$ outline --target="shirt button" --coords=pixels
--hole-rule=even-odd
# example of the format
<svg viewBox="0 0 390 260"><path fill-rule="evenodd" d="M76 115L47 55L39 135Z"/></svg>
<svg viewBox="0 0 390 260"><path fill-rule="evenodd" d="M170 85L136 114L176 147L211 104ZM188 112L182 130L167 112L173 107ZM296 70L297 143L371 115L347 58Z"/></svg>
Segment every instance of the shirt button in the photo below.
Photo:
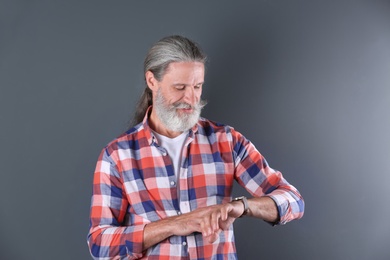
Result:
<svg viewBox="0 0 390 260"><path fill-rule="evenodd" d="M177 214L179 215L183 214L179 211L177 211Z"/></svg>
<svg viewBox="0 0 390 260"><path fill-rule="evenodd" d="M167 155L167 152L163 151L165 152L162 152L162 155L165 156Z"/></svg>
<svg viewBox="0 0 390 260"><path fill-rule="evenodd" d="M182 243L183 246L186 246L187 244L184 240Z"/></svg>
<svg viewBox="0 0 390 260"><path fill-rule="evenodd" d="M172 187L173 186L176 184L175 181L171 181L170 183Z"/></svg>

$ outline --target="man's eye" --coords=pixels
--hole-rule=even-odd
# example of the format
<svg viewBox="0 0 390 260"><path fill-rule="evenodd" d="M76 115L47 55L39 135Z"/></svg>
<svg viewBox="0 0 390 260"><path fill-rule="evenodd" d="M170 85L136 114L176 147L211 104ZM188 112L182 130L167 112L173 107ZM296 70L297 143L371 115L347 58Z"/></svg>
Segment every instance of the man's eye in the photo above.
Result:
<svg viewBox="0 0 390 260"><path fill-rule="evenodd" d="M195 89L199 89L203 86L201 85L195 85L194 89L195 87Z"/></svg>
<svg viewBox="0 0 390 260"><path fill-rule="evenodd" d="M184 90L185 89L185 85L177 85L174 87L178 90Z"/></svg>

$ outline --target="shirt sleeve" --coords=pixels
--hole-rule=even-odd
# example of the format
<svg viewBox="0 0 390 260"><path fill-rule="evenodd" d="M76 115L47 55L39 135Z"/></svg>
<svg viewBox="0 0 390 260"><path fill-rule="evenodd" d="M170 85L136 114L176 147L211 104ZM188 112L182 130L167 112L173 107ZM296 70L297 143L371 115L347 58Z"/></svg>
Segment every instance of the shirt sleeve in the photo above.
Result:
<svg viewBox="0 0 390 260"><path fill-rule="evenodd" d="M146 224L142 223L136 225L124 226L128 206L130 206L122 189L122 183L118 169L113 160L109 154L108 149L104 149L100 155L97 163L93 181L93 191L90 214L90 228L88 236L88 244L91 254L94 259L137 259L142 257L143 230Z"/></svg>
<svg viewBox="0 0 390 260"><path fill-rule="evenodd" d="M273 199L277 207L279 215L279 222L274 224L284 224L292 220L301 218L304 213L304 201L300 193L293 185L289 184L280 172L271 168L265 159L250 141L233 129L231 130L233 143L233 154L235 162L235 177L239 184L245 188L252 196L256 197L267 196Z"/></svg>

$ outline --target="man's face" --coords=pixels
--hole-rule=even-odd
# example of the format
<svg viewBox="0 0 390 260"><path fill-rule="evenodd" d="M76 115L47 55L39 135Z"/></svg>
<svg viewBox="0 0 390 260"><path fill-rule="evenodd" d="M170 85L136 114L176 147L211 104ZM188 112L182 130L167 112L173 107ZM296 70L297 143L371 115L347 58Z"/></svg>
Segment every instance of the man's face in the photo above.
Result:
<svg viewBox="0 0 390 260"><path fill-rule="evenodd" d="M199 118L201 110L205 103L201 101L202 87L204 80L204 64L197 62L174 62L169 65L166 72L161 81L156 81L156 86L153 90L154 94L154 109L158 118L161 122L168 130L178 132L186 131L195 125Z"/></svg>

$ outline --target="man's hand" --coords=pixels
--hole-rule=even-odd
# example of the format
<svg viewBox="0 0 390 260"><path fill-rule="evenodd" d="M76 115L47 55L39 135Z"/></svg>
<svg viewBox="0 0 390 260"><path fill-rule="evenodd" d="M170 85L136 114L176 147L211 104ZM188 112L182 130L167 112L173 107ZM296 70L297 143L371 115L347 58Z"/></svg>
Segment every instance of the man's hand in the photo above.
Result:
<svg viewBox="0 0 390 260"><path fill-rule="evenodd" d="M175 221L177 229L174 231L174 235L188 235L194 232L200 232L206 238L210 244L217 240L219 233L223 230L228 229L231 224L235 221L235 219L242 215L244 209L244 205L239 201L236 202L232 202L220 205L215 205L197 209L189 213L184 214L177 217Z"/></svg>
<svg viewBox="0 0 390 260"><path fill-rule="evenodd" d="M236 202L232 202L220 205L216 205L200 208L188 213L177 216L171 217L147 224L144 230L144 243L143 248L144 250L152 246L173 235L182 236L186 236L196 232L201 233L210 244L216 241L220 232L227 229L233 223L235 219L242 215L245 206L239 201Z"/></svg>

